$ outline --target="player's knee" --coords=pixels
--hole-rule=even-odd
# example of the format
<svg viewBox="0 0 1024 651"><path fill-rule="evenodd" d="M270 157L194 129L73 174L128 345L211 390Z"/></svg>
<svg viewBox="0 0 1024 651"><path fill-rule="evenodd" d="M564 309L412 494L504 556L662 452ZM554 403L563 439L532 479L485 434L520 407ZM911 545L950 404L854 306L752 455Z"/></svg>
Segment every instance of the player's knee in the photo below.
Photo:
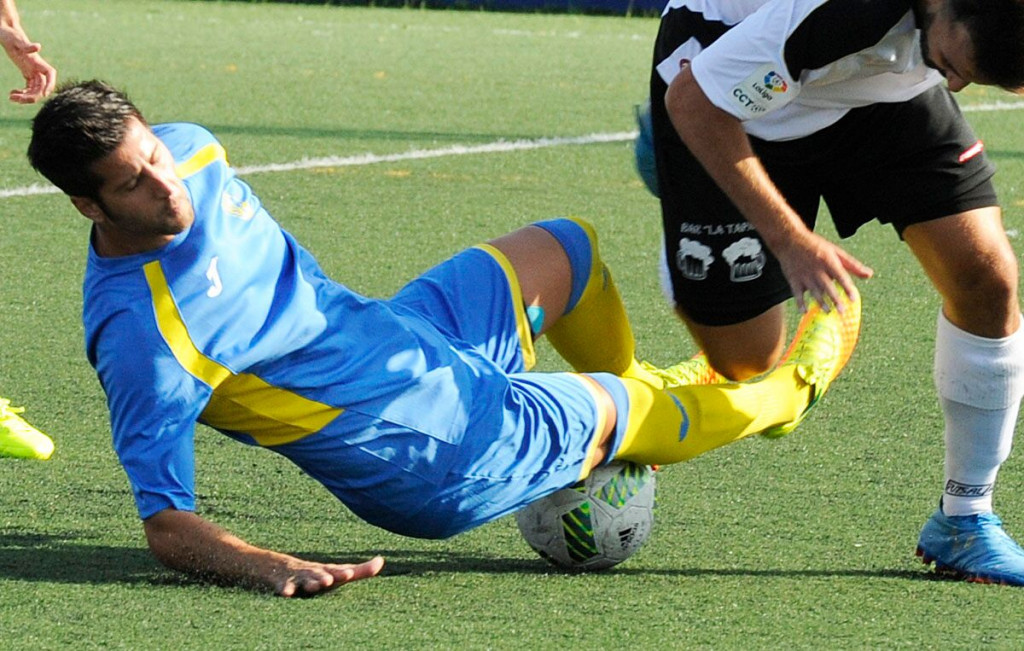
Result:
<svg viewBox="0 0 1024 651"><path fill-rule="evenodd" d="M683 310L677 308L677 313L687 326L709 363L719 374L732 381L743 381L770 371L781 357L786 343L786 332L781 308L773 309L750 321L724 326L704 326L690 319Z"/></svg>
<svg viewBox="0 0 1024 651"><path fill-rule="evenodd" d="M737 358L733 356L721 356L717 359L707 354L710 365L721 375L730 381L741 382L763 374L770 370L778 359L778 356L772 357Z"/></svg>
<svg viewBox="0 0 1024 651"><path fill-rule="evenodd" d="M566 313L570 312L579 301L588 286L604 266L600 256L596 229L589 221L576 217L566 217L537 223L536 225L546 230L559 241L569 260L572 277L572 287L570 297L566 307Z"/></svg>
<svg viewBox="0 0 1024 651"><path fill-rule="evenodd" d="M710 365L720 374L731 381L744 381L767 372L772 369L781 357L785 341L781 337L777 340L767 338L761 341L748 340L741 346L730 344L729 340L712 342L705 338L703 349Z"/></svg>
<svg viewBox="0 0 1024 651"><path fill-rule="evenodd" d="M1011 251L1010 255L998 255L992 258L974 261L969 265L958 269L955 275L953 291L947 293L947 298L958 312L970 312L980 317L989 318L1001 318L1018 311L1018 273L1016 260Z"/></svg>

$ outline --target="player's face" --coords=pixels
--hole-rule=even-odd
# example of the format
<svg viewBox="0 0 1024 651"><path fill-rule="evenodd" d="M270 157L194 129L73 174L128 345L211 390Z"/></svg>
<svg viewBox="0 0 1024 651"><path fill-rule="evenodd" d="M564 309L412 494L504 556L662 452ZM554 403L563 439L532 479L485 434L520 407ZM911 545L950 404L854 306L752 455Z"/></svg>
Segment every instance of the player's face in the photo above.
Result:
<svg viewBox="0 0 1024 651"><path fill-rule="evenodd" d="M146 125L132 117L123 141L118 148L92 165L91 171L102 181L96 199L73 198L75 206L96 224L96 246L101 255L126 255L155 249L169 242L193 223L194 214L187 190L176 173L174 160L168 149Z"/></svg>
<svg viewBox="0 0 1024 651"><path fill-rule="evenodd" d="M938 6L926 9L921 27L921 49L926 64L937 70L946 78L949 89L953 92L958 92L971 83L985 83L978 76L975 69L973 57L973 43L965 26L952 20L944 2Z"/></svg>

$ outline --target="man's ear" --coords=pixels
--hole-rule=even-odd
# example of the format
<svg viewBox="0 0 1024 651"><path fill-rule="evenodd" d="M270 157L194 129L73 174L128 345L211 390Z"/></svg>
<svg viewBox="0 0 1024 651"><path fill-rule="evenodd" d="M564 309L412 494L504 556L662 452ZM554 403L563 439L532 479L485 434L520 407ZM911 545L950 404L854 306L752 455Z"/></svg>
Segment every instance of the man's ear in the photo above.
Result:
<svg viewBox="0 0 1024 651"><path fill-rule="evenodd" d="M81 214L95 223L99 223L106 220L106 216L104 211L96 201L88 197L76 196L71 196L70 201Z"/></svg>

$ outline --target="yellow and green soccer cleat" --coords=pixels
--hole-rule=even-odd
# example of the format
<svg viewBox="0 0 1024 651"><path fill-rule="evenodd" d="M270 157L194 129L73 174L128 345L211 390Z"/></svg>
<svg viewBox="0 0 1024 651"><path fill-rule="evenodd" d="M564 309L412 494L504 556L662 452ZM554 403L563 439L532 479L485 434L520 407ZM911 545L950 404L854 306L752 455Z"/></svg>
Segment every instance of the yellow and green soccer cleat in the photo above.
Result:
<svg viewBox="0 0 1024 651"><path fill-rule="evenodd" d="M725 383L729 381L716 372L703 353L699 352L693 358L667 368L659 368L645 361L640 361L640 367L662 380L665 388L677 387L687 385L703 385Z"/></svg>
<svg viewBox="0 0 1024 651"><path fill-rule="evenodd" d="M44 460L49 459L54 450L54 444L50 438L30 425L18 415L25 409L10 407L10 400L0 398L0 457L6 457Z"/></svg>
<svg viewBox="0 0 1024 651"><path fill-rule="evenodd" d="M773 439L782 437L792 432L821 398L848 361L858 341L861 318L861 302L859 297L855 300L845 299L842 313L835 308L826 313L815 301L801 320L793 340L780 362L780 368L792 366L799 377L813 388L809 404L795 421L764 430L760 435Z"/></svg>

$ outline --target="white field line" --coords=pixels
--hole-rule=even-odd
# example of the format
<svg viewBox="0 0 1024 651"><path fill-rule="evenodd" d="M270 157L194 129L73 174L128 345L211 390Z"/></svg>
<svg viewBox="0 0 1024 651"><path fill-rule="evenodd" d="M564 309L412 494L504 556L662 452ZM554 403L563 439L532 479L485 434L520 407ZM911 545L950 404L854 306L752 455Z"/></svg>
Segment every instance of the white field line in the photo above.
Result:
<svg viewBox="0 0 1024 651"><path fill-rule="evenodd" d="M563 146L574 146L629 141L636 137L637 131L597 134L574 137L543 138L531 140L499 141L477 145L454 145L438 149L420 150L413 150L401 153L379 155L375 154L366 154L344 157L329 157L310 159L304 159L290 163L272 164L236 168L240 175L299 170L328 167L360 166L385 162L392 162L478 154L511 152Z"/></svg>
<svg viewBox="0 0 1024 651"><path fill-rule="evenodd" d="M496 153L504 153L565 146L580 146L594 144L630 141L636 137L637 131L611 133L600 133L574 137L558 137L511 141L498 141L477 145L455 145L436 149L414 150L392 154L376 154L370 153L341 157L306 158L291 162L239 167L237 171L241 175L304 170L331 167L361 166L389 162L395 162L457 156ZM60 193L55 187L47 184L35 184L27 186L0 190L0 199ZM985 112L1019 110L1024 109L1024 102L995 102L963 106L963 112Z"/></svg>
<svg viewBox="0 0 1024 651"><path fill-rule="evenodd" d="M341 157L306 158L293 162L237 167L237 172L242 176L264 173L293 171L332 167L362 166L372 164L480 154L513 152L555 147L574 146L631 141L638 135L636 131L612 133L601 133L575 137L559 137L512 141L499 141L477 145L456 145L435 149L423 149L391 154L376 154L370 153ZM59 193L57 188L43 183L18 188L0 189L0 199Z"/></svg>
<svg viewBox="0 0 1024 651"><path fill-rule="evenodd" d="M996 101L994 102L961 106L962 112L985 112L998 111L1017 110L1024 109L1024 102L1016 102Z"/></svg>

